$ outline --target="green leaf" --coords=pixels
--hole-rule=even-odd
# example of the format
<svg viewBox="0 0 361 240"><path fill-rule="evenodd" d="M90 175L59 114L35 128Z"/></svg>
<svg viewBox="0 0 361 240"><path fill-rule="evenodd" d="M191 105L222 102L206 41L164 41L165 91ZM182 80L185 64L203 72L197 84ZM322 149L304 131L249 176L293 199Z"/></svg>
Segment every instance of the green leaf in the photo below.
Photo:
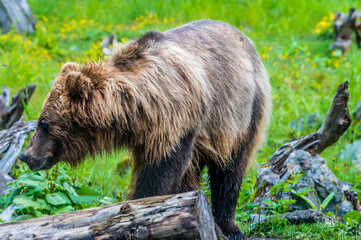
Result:
<svg viewBox="0 0 361 240"><path fill-rule="evenodd" d="M309 192L315 191L313 190L315 189L310 189L304 188L299 191L297 193L296 191L292 189L291 192L297 196L305 195Z"/></svg>
<svg viewBox="0 0 361 240"><path fill-rule="evenodd" d="M39 211L34 208L33 211L32 211L35 217L41 217L45 215L43 214Z"/></svg>
<svg viewBox="0 0 361 240"><path fill-rule="evenodd" d="M296 200L290 199L284 199L282 200L278 200L277 202L282 205L286 205L284 206L288 205L293 204L297 201Z"/></svg>
<svg viewBox="0 0 361 240"><path fill-rule="evenodd" d="M330 228L333 230L337 230L342 232L343 231L347 229L347 228L346 224L344 224L340 222L338 222L336 221Z"/></svg>
<svg viewBox="0 0 361 240"><path fill-rule="evenodd" d="M291 184L287 184L283 187L287 189L291 187Z"/></svg>
<svg viewBox="0 0 361 240"><path fill-rule="evenodd" d="M96 190L90 187L86 186L81 186L80 188L76 189L77 196L71 194L69 195L71 200L75 203L78 204L90 204L103 198L103 195Z"/></svg>
<svg viewBox="0 0 361 240"><path fill-rule="evenodd" d="M252 203L248 203L243 207L246 209L252 209L260 207L259 206L259 205Z"/></svg>
<svg viewBox="0 0 361 240"><path fill-rule="evenodd" d="M71 202L67 195L64 193L59 191L51 194L47 194L46 197L46 201L51 204L55 206L57 206L67 204L71 204Z"/></svg>
<svg viewBox="0 0 361 240"><path fill-rule="evenodd" d="M100 192L93 188L88 186L82 186L78 188L77 187L76 191L78 195L85 195L94 196L98 196L103 195Z"/></svg>
<svg viewBox="0 0 361 240"><path fill-rule="evenodd" d="M64 180L63 185L64 189L70 194L77 196L79 195L77 193L74 189L74 188L65 181Z"/></svg>
<svg viewBox="0 0 361 240"><path fill-rule="evenodd" d="M116 199L108 197L105 197L99 201L100 203L104 205L108 205L111 204L116 203Z"/></svg>
<svg viewBox="0 0 361 240"><path fill-rule="evenodd" d="M30 180L43 182L44 181L47 179L45 177L40 175L33 172L28 172L24 174L22 174L19 178L19 179L24 180L30 179Z"/></svg>
<svg viewBox="0 0 361 240"><path fill-rule="evenodd" d="M12 203L13 199L16 195L19 195L21 191L23 188L24 187L20 187L16 189L7 197L5 204L4 202L4 208L5 208Z"/></svg>
<svg viewBox="0 0 361 240"><path fill-rule="evenodd" d="M330 202L333 198L335 194L333 191L332 193L330 193L322 203L320 207L320 209L321 211L327 207Z"/></svg>
<svg viewBox="0 0 361 240"><path fill-rule="evenodd" d="M355 222L350 218L345 219L348 221L346 221L348 225L353 226L355 225Z"/></svg>
<svg viewBox="0 0 361 240"><path fill-rule="evenodd" d="M27 196L23 194L19 197L14 199L13 202L18 205L22 206L24 208L29 207L33 207L34 209L45 210L49 210L52 208L42 199L37 199L36 202L33 198L33 196Z"/></svg>
<svg viewBox="0 0 361 240"><path fill-rule="evenodd" d="M353 220L359 223L361 223L361 213L355 210L356 211L352 211L344 215L343 220L346 222L348 222L348 218L349 219Z"/></svg>
<svg viewBox="0 0 361 240"><path fill-rule="evenodd" d="M317 210L317 208L315 204L307 197L303 195L299 196L305 201L315 210Z"/></svg>
<svg viewBox="0 0 361 240"><path fill-rule="evenodd" d="M34 218L34 216L30 214L24 214L26 215L22 215L15 218L14 221L20 221L28 219Z"/></svg>
<svg viewBox="0 0 361 240"><path fill-rule="evenodd" d="M269 205L272 205L270 206L274 205L274 202L272 200L266 199L262 199L262 201Z"/></svg>
<svg viewBox="0 0 361 240"><path fill-rule="evenodd" d="M43 199L37 199L36 203L37 202L39 207L38 207L39 209L48 210L50 211L51 210L51 206Z"/></svg>
<svg viewBox="0 0 361 240"><path fill-rule="evenodd" d="M22 179L18 181L18 183L23 184L27 187L31 187L37 190L37 191L41 191L45 189L47 187L47 183L37 181L37 180L26 179Z"/></svg>
<svg viewBox="0 0 361 240"><path fill-rule="evenodd" d="M304 194L314 191L316 190L314 189L312 189L304 188L300 190L299 193Z"/></svg>
<svg viewBox="0 0 361 240"><path fill-rule="evenodd" d="M62 206L58 208L54 211L54 214L58 214L68 212L74 211L75 209L70 205L64 205L66 206Z"/></svg>
<svg viewBox="0 0 361 240"><path fill-rule="evenodd" d="M76 196L74 195L70 195L70 199L76 204L90 204L101 199L103 197L101 196L90 196L82 195Z"/></svg>
<svg viewBox="0 0 361 240"><path fill-rule="evenodd" d="M283 185L281 183L277 183L277 184L273 186L270 190L270 194L273 195L277 194L278 191L282 189L283 189Z"/></svg>

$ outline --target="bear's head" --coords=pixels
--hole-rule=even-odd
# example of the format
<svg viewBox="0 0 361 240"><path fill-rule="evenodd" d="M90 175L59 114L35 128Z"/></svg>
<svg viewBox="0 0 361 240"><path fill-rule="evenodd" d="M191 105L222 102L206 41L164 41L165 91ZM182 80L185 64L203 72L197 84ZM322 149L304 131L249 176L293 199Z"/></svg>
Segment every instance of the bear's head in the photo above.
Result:
<svg viewBox="0 0 361 240"><path fill-rule="evenodd" d="M109 142L104 139L111 137L103 132L108 132L114 121L114 115L110 110L111 108L109 99L113 95L106 92L112 87L106 79L111 78L111 72L106 71L106 66L99 64L84 66L74 63L66 63L59 74L54 81L53 88L44 101L43 106L36 129L31 138L24 152L20 157L23 162L27 163L31 170L37 170L48 169L58 162L63 160L74 166L88 154L93 155L100 151L113 146L103 146Z"/></svg>

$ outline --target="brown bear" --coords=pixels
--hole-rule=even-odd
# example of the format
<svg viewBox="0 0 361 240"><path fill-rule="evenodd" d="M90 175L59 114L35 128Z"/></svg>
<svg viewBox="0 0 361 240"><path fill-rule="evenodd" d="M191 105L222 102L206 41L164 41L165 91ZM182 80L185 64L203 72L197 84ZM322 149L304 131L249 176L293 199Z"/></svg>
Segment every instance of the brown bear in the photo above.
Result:
<svg viewBox="0 0 361 240"><path fill-rule="evenodd" d="M53 88L46 98L36 129L20 159L28 164L31 170L48 169L62 159L75 167L84 157L110 151L125 146L133 153L134 163L130 198L134 199L190 191L200 188L199 181L201 171L207 165L209 169L212 207L216 222L225 235L232 239L240 239L244 237L235 222L234 215L240 188L247 166L256 150L261 146L270 117L271 103L271 89L266 71L252 42L236 28L225 23L211 20L196 21L164 32L150 32L127 44L115 52L109 60L81 65L74 63L66 63L54 81Z"/></svg>

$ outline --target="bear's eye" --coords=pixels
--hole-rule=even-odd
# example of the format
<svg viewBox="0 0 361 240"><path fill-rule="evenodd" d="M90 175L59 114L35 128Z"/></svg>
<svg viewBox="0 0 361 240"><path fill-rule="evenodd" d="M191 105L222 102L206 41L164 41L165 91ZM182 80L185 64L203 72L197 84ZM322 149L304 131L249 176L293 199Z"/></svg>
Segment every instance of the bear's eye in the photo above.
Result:
<svg viewBox="0 0 361 240"><path fill-rule="evenodd" d="M39 124L39 127L44 130L47 130L49 126L48 122L44 119L42 119Z"/></svg>

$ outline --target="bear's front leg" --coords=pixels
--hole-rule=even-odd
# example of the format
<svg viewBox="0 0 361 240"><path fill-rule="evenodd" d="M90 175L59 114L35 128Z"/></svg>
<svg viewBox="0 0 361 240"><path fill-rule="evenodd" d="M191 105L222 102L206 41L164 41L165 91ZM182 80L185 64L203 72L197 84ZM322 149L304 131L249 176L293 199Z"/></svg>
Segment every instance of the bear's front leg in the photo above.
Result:
<svg viewBox="0 0 361 240"><path fill-rule="evenodd" d="M171 194L179 191L182 179L191 160L192 156L195 133L192 131L181 138L172 151L155 163L145 164L143 159L135 159L135 163L133 177L133 181L135 184L131 198L132 199L136 199L155 196Z"/></svg>

